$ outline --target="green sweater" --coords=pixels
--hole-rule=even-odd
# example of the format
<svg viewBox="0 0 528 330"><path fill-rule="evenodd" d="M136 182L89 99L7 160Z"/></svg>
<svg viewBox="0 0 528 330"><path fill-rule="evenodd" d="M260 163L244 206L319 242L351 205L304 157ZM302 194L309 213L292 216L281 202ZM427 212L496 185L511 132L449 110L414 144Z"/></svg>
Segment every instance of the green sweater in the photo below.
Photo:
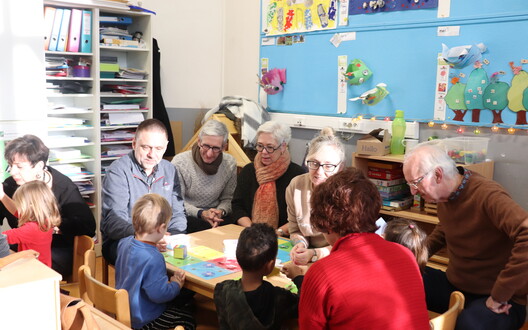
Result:
<svg viewBox="0 0 528 330"><path fill-rule="evenodd" d="M428 238L430 256L444 246L448 249L449 264L446 272L449 282L460 289L474 294L491 295L496 301L507 301L511 299L517 303L525 305L528 292L528 281L526 280L528 272L528 212L514 202L504 188L494 181L486 178L476 173L472 173L466 185L457 197L444 203L438 203L438 215L440 222Z"/></svg>

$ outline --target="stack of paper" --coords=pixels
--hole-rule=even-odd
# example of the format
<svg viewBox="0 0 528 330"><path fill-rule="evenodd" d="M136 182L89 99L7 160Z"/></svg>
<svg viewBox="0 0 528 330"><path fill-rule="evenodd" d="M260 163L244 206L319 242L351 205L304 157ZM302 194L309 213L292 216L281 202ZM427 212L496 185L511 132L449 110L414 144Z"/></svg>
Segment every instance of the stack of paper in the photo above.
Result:
<svg viewBox="0 0 528 330"><path fill-rule="evenodd" d="M101 86L101 91L104 92L108 92L126 94L144 94L146 89L145 86L136 85L114 84L106 84Z"/></svg>
<svg viewBox="0 0 528 330"><path fill-rule="evenodd" d="M67 160L81 158L82 156L81 151L77 149L71 148L62 148L60 149L51 149L50 152L49 156L50 160Z"/></svg>
<svg viewBox="0 0 528 330"><path fill-rule="evenodd" d="M47 117L48 127L48 128L52 128L71 127L81 126L84 124L85 120L81 118L72 118L52 117Z"/></svg>
<svg viewBox="0 0 528 330"><path fill-rule="evenodd" d="M54 136L49 136L45 139L45 143L48 148L69 147L82 145L90 142L88 138L86 137L78 136L56 135L52 135Z"/></svg>
<svg viewBox="0 0 528 330"><path fill-rule="evenodd" d="M133 140L135 135L135 131L133 130L115 130L111 131L105 131L101 132L101 142L122 141L129 141Z"/></svg>
<svg viewBox="0 0 528 330"><path fill-rule="evenodd" d="M138 104L101 104L101 110L138 110L140 109L140 105Z"/></svg>
<svg viewBox="0 0 528 330"><path fill-rule="evenodd" d="M102 151L101 156L102 158L113 157L120 157L127 154L132 150L132 146L130 145L124 145L118 144L116 145L108 145L102 146Z"/></svg>
<svg viewBox="0 0 528 330"><path fill-rule="evenodd" d="M121 68L119 73L117 77L125 79L145 79L148 75L148 73L144 70L139 69L135 68Z"/></svg>

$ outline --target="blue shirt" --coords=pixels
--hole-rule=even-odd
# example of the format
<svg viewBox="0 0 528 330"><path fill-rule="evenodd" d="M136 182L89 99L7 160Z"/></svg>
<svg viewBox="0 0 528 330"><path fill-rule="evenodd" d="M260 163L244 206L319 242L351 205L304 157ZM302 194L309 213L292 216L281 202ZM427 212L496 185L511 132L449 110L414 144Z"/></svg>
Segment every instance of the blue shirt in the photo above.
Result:
<svg viewBox="0 0 528 330"><path fill-rule="evenodd" d="M116 278L116 289L127 289L129 296L132 328L140 328L159 317L166 309L166 302L173 300L180 293L180 288L178 284L174 282L169 282L164 258L154 245L139 241L132 237L131 235L120 240L118 245L116 267L115 266Z"/></svg>

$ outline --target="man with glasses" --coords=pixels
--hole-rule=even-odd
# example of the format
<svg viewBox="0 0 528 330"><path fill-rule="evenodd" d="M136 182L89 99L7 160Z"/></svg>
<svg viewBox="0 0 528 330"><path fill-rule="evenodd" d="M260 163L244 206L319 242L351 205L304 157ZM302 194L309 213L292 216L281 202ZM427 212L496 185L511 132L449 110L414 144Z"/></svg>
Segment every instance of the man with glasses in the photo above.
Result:
<svg viewBox="0 0 528 330"><path fill-rule="evenodd" d="M199 132L197 142L191 150L178 154L173 158L172 163L178 170L187 218L187 232L190 233L216 227L220 224L225 224L226 216L231 212L231 202L236 185L236 160L230 155L224 152L227 145L228 131L225 125L218 121L211 119L204 123Z"/></svg>
<svg viewBox="0 0 528 330"><path fill-rule="evenodd" d="M168 136L167 131L163 123L156 119L147 119L138 126L132 145L133 149L130 153L113 162L107 170L103 181L102 198L102 211L101 230L103 238L102 252L106 260L114 265L117 257L117 246L120 239L134 234L134 229L132 225L132 209L137 199L148 193L156 193L164 197L172 207L172 217L168 225L167 231L172 234L185 233L186 227L186 221L184 208L177 171L168 161L162 158L168 143ZM158 245L159 250L164 251L166 246L163 240Z"/></svg>
<svg viewBox="0 0 528 330"><path fill-rule="evenodd" d="M428 309L441 314L447 310L451 292L457 290L465 293L465 308L457 318L457 329L519 329L524 322L526 314L526 301L528 290L528 212L514 202L505 189L496 182L462 167L457 167L445 151L440 140L420 144L404 156L403 172L413 194L420 194L427 202L437 202L439 223L428 237L429 256L434 255L441 247L446 247L449 259L449 264L446 272L427 267L423 277Z"/></svg>

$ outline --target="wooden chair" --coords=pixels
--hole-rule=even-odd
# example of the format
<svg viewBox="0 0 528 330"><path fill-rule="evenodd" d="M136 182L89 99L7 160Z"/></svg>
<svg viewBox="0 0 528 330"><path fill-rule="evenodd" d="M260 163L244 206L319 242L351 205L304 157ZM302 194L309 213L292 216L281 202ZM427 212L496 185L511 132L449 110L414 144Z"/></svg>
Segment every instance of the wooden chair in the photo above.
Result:
<svg viewBox="0 0 528 330"><path fill-rule="evenodd" d="M458 316L464 308L465 298L463 294L458 291L453 291L450 296L449 308L446 312L435 317L430 320L430 328L433 330L454 330L456 322Z"/></svg>
<svg viewBox="0 0 528 330"><path fill-rule="evenodd" d="M92 238L83 234L82 236L74 236L73 255L73 263L72 274L66 278L67 283L74 283L78 282L78 273L79 267L84 264L84 260L85 252L89 250L94 250L94 242Z"/></svg>
<svg viewBox="0 0 528 330"><path fill-rule="evenodd" d="M100 282L93 277L88 266L83 265L79 270L80 288L80 296L87 303L104 312L114 314L117 320L126 326L131 327L131 321L128 292L123 289L116 290Z"/></svg>

